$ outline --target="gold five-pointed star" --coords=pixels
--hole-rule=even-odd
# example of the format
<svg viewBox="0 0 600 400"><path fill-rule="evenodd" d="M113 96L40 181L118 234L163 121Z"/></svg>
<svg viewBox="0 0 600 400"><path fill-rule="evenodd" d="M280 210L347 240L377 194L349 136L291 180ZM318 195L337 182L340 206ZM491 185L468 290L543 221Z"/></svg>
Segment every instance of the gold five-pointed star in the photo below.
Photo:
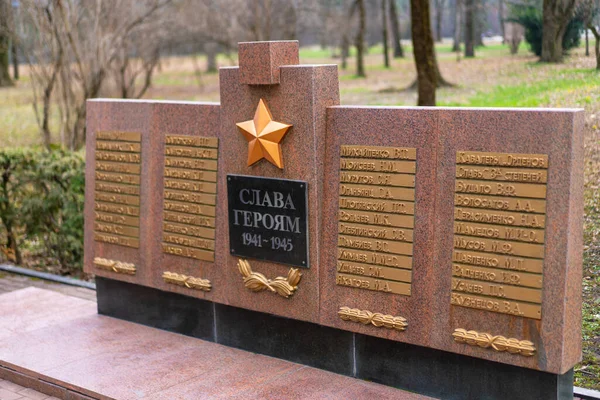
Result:
<svg viewBox="0 0 600 400"><path fill-rule="evenodd" d="M253 119L236 124L239 130L244 136L248 142L248 166L252 165L263 158L265 158L280 169L283 169L283 162L280 142L292 125L284 124L273 120L272 116L263 99L260 100Z"/></svg>

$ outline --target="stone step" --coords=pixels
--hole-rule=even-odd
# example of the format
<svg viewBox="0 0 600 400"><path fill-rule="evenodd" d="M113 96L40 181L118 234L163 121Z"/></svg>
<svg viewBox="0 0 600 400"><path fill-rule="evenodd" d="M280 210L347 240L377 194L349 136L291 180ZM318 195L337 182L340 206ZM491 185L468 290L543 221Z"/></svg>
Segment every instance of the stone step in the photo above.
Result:
<svg viewBox="0 0 600 400"><path fill-rule="evenodd" d="M299 399L400 399L413 400L430 398L389 387L241 350L96 314L96 303L47 290L31 287L0 295L0 378L51 396L64 399Z"/></svg>

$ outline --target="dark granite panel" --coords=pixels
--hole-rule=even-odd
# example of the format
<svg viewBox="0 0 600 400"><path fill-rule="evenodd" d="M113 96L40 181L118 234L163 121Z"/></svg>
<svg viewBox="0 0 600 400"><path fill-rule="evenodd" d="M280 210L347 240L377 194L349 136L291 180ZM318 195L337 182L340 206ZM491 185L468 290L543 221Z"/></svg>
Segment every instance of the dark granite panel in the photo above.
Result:
<svg viewBox="0 0 600 400"><path fill-rule="evenodd" d="M561 375L532 370L423 347L357 334L356 339L356 362L357 368L356 377L366 380L449 400L542 400L551 399L562 400L573 399L573 369Z"/></svg>
<svg viewBox="0 0 600 400"><path fill-rule="evenodd" d="M96 277L98 308L98 313L133 322L206 340L214 341L214 333L213 324L214 320L213 303L174 293L165 292L155 289L109 279Z"/></svg>
<svg viewBox="0 0 600 400"><path fill-rule="evenodd" d="M307 365L346 375L353 375L353 333L321 326L312 323L294 320L243 309L216 304L216 338L218 343Z"/></svg>

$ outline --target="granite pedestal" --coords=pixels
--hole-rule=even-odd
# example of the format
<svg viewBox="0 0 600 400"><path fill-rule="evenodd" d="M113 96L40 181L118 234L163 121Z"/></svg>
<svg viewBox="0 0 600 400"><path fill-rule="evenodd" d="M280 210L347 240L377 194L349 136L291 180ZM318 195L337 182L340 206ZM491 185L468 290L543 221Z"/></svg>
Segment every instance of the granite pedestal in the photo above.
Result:
<svg viewBox="0 0 600 400"><path fill-rule="evenodd" d="M85 271L97 275L99 312L356 377L446 398L565 399L572 395L572 369L581 358L581 306L583 202L583 110L574 109L503 109L340 106L336 65L300 65L296 41L240 43L240 66L220 69L221 103L89 100L87 111L85 241Z"/></svg>
<svg viewBox="0 0 600 400"><path fill-rule="evenodd" d="M550 400L573 400L573 370L560 375L496 363L471 357L322 326L315 324L209 302L181 295L104 278L97 278L98 310L100 314L119 318L253 352L279 358L344 375L442 399L455 400L479 399L500 400ZM202 317L201 327L197 326L198 317Z"/></svg>

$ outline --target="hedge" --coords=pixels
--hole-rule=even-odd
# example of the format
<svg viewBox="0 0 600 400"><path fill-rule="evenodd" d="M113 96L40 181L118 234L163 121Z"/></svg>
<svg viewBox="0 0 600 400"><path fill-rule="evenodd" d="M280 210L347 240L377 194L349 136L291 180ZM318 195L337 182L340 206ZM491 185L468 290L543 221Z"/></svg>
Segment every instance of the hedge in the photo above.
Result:
<svg viewBox="0 0 600 400"><path fill-rule="evenodd" d="M84 181L85 162L82 154L61 150L46 151L27 148L7 148L0 151L0 248L7 258L18 264L23 264L23 247L33 248L36 255L52 259L61 267L61 272L68 273L82 268L83 252L83 233Z"/></svg>

